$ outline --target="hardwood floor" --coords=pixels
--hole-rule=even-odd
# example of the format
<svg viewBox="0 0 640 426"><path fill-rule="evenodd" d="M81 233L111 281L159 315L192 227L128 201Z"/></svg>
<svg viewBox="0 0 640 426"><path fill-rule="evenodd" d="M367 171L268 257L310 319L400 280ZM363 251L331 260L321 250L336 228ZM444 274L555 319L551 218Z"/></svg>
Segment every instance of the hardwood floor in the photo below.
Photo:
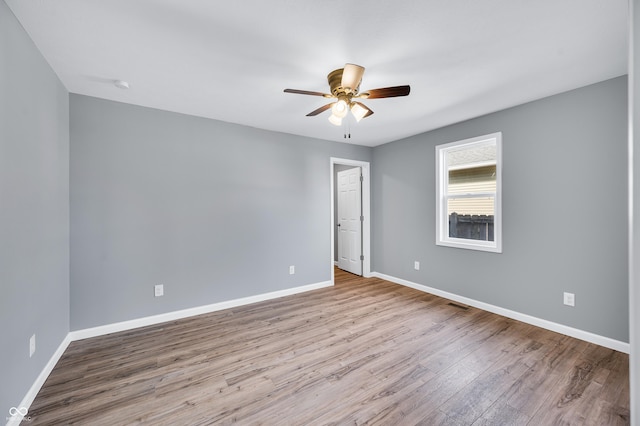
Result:
<svg viewBox="0 0 640 426"><path fill-rule="evenodd" d="M628 355L480 310L374 278L366 279L337 270L335 287L71 343L29 409L33 425L83 424L108 426L131 424L169 425L248 424L287 425L337 425L360 424L405 425L629 425Z"/></svg>

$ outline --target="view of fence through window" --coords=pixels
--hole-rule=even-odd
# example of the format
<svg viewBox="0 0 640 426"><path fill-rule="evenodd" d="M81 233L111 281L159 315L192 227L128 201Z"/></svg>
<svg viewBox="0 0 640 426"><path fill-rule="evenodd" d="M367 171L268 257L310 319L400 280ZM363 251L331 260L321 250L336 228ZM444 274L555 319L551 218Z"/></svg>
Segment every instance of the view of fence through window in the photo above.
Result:
<svg viewBox="0 0 640 426"><path fill-rule="evenodd" d="M494 226L496 187L496 144L468 147L463 146L456 150L452 150L446 153L446 163L448 175L448 181L446 187L447 212L449 217L449 237L489 241L494 241Z"/></svg>

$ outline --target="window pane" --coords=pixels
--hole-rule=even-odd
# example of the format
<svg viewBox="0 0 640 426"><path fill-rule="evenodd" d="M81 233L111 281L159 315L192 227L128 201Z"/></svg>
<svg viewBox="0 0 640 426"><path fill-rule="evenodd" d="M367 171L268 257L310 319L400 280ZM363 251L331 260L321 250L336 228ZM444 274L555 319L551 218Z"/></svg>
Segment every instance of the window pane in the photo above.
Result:
<svg viewBox="0 0 640 426"><path fill-rule="evenodd" d="M455 213L462 215L482 215L493 216L495 213L495 196L466 197L462 198L458 198L454 197L449 197L447 201L447 211L448 215Z"/></svg>
<svg viewBox="0 0 640 426"><path fill-rule="evenodd" d="M467 239L489 241L494 241L494 221L495 197L476 197L452 198L447 199L447 209L449 221L449 237Z"/></svg>
<svg viewBox="0 0 640 426"><path fill-rule="evenodd" d="M464 194L480 192L496 192L496 164L484 166L459 169L449 169L448 173L449 177L448 181L447 194Z"/></svg>
<svg viewBox="0 0 640 426"><path fill-rule="evenodd" d="M471 146L462 145L459 147L447 150L446 157L446 165L448 170L460 169L489 164L495 164L497 157L497 151L495 143L473 145Z"/></svg>

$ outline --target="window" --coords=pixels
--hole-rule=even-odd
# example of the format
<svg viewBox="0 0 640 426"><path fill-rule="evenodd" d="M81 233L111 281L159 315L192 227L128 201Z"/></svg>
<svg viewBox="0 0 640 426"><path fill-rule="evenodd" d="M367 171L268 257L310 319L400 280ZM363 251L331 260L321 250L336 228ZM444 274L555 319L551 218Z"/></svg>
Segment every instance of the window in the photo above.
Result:
<svg viewBox="0 0 640 426"><path fill-rule="evenodd" d="M436 146L436 197L437 212L436 245L447 246L501 253L501 142L502 134L499 132L492 134Z"/></svg>

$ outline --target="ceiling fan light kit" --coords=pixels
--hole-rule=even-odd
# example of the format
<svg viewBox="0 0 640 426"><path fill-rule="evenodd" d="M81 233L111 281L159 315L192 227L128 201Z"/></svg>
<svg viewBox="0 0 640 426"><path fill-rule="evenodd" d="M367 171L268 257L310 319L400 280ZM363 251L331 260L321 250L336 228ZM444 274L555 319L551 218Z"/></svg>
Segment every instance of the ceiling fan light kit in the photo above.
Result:
<svg viewBox="0 0 640 426"><path fill-rule="evenodd" d="M329 116L328 121L332 124L336 126L341 126L342 124L342 118L334 115L332 114L333 115Z"/></svg>
<svg viewBox="0 0 640 426"><path fill-rule="evenodd" d="M337 126L342 125L343 118L347 115L349 109L357 122L373 114L372 110L362 103L353 99L371 99L406 96L410 93L410 85L388 87L384 88L374 89L361 93L359 92L365 68L361 66L353 64L346 64L344 68L337 69L328 74L327 78L330 89L330 94L318 92L294 89L285 89L284 92L289 93L319 96L336 99L336 101L321 107L307 114L307 116L315 116L331 108L332 113L328 121Z"/></svg>
<svg viewBox="0 0 640 426"><path fill-rule="evenodd" d="M360 122L362 118L364 118L369 115L367 113L371 110L369 110L362 104L358 102L353 102L351 106L351 111L357 122Z"/></svg>
<svg viewBox="0 0 640 426"><path fill-rule="evenodd" d="M344 118L347 114L348 110L347 105L348 100L347 100L343 98L338 98L340 99L331 106L332 114L340 118Z"/></svg>

